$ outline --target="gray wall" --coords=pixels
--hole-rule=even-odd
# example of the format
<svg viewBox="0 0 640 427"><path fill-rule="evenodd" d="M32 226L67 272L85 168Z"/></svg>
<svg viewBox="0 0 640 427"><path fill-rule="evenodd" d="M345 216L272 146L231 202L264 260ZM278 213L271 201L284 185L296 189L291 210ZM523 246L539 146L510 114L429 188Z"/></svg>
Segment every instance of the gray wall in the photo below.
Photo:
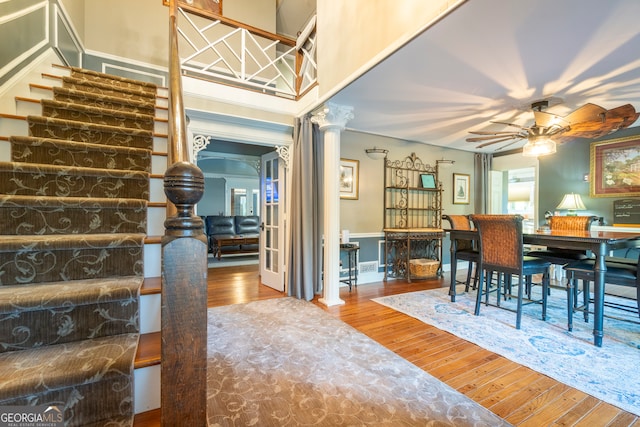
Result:
<svg viewBox="0 0 640 427"><path fill-rule="evenodd" d="M574 192L580 195L587 209L583 214L590 214L603 217L606 225L611 225L613 218L613 201L624 197L604 197L590 198L590 183L583 180L583 176L590 173L590 144L595 142L635 135L640 135L640 127L633 127L618 132L610 136L596 140L580 140L558 145L556 154L539 158L539 194L538 217L544 219L544 212L548 210L553 212L562 199L564 194Z"/></svg>

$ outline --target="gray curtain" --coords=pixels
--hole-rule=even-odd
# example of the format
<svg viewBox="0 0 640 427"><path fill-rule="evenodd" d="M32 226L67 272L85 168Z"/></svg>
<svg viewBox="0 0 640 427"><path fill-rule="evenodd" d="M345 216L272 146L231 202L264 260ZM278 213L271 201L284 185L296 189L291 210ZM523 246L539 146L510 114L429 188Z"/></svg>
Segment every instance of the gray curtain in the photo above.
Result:
<svg viewBox="0 0 640 427"><path fill-rule="evenodd" d="M492 161L493 155L491 154L476 153L474 161L474 170L475 174L474 179L474 213L481 214L489 214L490 189L490 173L492 166Z"/></svg>
<svg viewBox="0 0 640 427"><path fill-rule="evenodd" d="M323 166L324 154L317 125L312 124L309 115L296 120L294 131L294 140L292 164L291 200L290 225L291 229L290 254L288 265L288 276L289 280L288 295L309 301L317 294L322 293L322 275L323 195Z"/></svg>

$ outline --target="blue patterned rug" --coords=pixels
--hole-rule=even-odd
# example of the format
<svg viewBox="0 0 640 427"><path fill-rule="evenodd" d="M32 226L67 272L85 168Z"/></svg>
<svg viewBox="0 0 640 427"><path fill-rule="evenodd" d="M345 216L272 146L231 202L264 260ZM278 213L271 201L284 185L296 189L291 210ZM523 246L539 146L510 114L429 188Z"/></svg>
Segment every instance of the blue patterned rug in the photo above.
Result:
<svg viewBox="0 0 640 427"><path fill-rule="evenodd" d="M503 309L482 305L480 316L474 316L475 292L467 294L461 286L455 303L451 303L447 288L375 298L374 301L427 323L548 376L634 414L640 415L640 324L621 321L605 317L603 347L599 348L593 345L593 315L588 323L584 322L582 313L575 313L573 332L567 332L566 295L561 290L553 289L548 301L548 318L546 322L541 320L541 306L537 304L525 305L520 331L515 329L515 313ZM628 319L640 320L637 315L606 307L605 313ZM617 299L628 305L636 301ZM606 301L614 301L614 297L607 296Z"/></svg>

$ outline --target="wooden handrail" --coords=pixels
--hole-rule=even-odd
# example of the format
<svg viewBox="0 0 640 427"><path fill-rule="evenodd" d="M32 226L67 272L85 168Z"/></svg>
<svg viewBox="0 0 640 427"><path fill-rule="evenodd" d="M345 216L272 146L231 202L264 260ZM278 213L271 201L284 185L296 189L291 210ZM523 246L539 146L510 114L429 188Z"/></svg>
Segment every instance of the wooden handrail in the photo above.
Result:
<svg viewBox="0 0 640 427"><path fill-rule="evenodd" d="M244 29L252 33L270 40L278 41L288 46L296 46L296 40L260 29L226 17L191 6L183 3L180 8L192 14L208 19L220 21L220 22L233 27Z"/></svg>

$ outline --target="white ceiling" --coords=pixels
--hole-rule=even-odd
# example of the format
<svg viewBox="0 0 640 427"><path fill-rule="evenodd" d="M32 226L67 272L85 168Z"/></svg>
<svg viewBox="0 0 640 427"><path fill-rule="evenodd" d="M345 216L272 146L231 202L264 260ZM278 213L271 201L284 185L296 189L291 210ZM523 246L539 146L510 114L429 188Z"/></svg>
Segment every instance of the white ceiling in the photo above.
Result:
<svg viewBox="0 0 640 427"><path fill-rule="evenodd" d="M528 126L534 124L530 106L533 101L550 97L558 98L562 102L546 110L564 116L584 104L593 103L609 109L630 103L640 111L640 0L470 0L332 97L331 102L354 107L354 118L347 125L348 129L475 152L477 144L466 142L469 130L514 130L498 124L490 124L491 120L505 121ZM496 144L482 150L491 151L504 144ZM507 149L520 147L524 140Z"/></svg>

